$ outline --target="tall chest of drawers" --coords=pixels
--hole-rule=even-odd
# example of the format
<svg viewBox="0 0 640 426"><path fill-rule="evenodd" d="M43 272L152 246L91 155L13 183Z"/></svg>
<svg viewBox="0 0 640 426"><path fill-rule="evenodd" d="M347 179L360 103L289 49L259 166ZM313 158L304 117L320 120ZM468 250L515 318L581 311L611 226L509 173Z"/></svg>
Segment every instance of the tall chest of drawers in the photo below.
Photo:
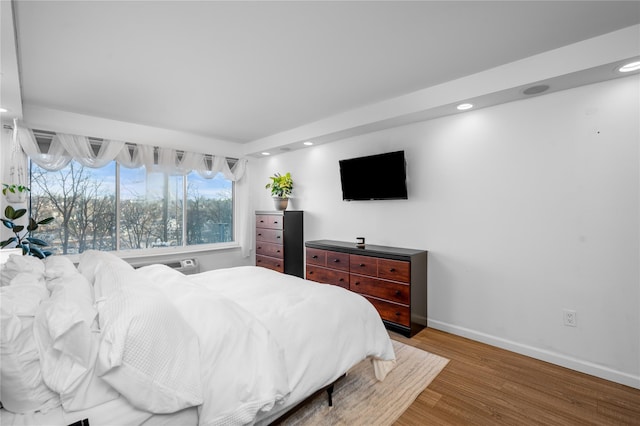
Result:
<svg viewBox="0 0 640 426"><path fill-rule="evenodd" d="M427 312L427 251L381 246L369 245L358 249L354 243L326 240L306 241L306 279L318 282L337 285L358 293L370 301L378 311L387 328L410 336L426 326Z"/></svg>
<svg viewBox="0 0 640 426"><path fill-rule="evenodd" d="M288 211L256 211L256 265L303 278L304 272L303 253L304 249L303 232L303 211Z"/></svg>

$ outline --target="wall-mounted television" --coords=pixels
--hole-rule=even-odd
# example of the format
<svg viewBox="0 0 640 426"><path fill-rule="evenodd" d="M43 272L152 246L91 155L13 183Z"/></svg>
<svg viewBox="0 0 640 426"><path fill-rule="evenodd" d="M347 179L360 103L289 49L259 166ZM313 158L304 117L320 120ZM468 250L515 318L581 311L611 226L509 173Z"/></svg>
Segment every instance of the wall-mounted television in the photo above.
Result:
<svg viewBox="0 0 640 426"><path fill-rule="evenodd" d="M339 161L343 200L383 200L408 199L406 180L406 165L404 151L396 151L387 153L348 159Z"/></svg>

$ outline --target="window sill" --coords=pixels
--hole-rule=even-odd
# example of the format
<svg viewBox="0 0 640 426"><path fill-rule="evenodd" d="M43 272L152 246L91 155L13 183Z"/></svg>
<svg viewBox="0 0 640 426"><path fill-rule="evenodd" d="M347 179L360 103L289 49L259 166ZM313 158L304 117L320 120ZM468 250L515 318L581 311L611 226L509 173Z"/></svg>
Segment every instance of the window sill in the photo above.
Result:
<svg viewBox="0 0 640 426"><path fill-rule="evenodd" d="M228 242L230 243L206 244L194 246L178 247L161 247L150 249L111 251L109 252L125 260L130 259L147 259L173 257L180 255L188 255L198 253L240 249L239 242ZM73 263L78 264L81 254L66 255Z"/></svg>

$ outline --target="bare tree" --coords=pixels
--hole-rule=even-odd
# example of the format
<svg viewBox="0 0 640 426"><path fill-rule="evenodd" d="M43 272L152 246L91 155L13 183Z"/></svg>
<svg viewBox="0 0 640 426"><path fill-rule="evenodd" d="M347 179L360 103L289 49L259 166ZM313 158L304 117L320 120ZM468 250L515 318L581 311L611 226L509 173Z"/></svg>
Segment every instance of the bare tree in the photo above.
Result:
<svg viewBox="0 0 640 426"><path fill-rule="evenodd" d="M116 250L116 223L115 200L115 195L105 196L93 200L93 217L94 223L93 227L92 248L99 250Z"/></svg>
<svg viewBox="0 0 640 426"><path fill-rule="evenodd" d="M135 200L126 200L121 203L121 243L130 248L145 248L151 245L152 241L159 237L161 226L160 222L162 218L160 203L155 203L147 202L143 199L137 199Z"/></svg>
<svg viewBox="0 0 640 426"><path fill-rule="evenodd" d="M232 202L231 191L221 191L216 198L212 198L201 195L197 188L188 184L187 219L187 240L188 244L198 244L230 241L231 237L232 221Z"/></svg>
<svg viewBox="0 0 640 426"><path fill-rule="evenodd" d="M73 213L81 196L88 179L84 171L84 167L72 161L69 166L55 173L45 171L39 168L32 172L32 188L35 185L38 189L40 194L45 197L52 203L59 215L56 219L61 219L60 236L63 254L68 254L70 233L69 224Z"/></svg>
<svg viewBox="0 0 640 426"><path fill-rule="evenodd" d="M70 233L78 241L78 251L82 252L90 248L94 249L98 248L98 240L104 241L104 235L112 236L112 228L108 225L114 223L115 213L115 197L102 195L103 182L96 180L89 180L85 186L85 191L79 198L79 202L69 223Z"/></svg>

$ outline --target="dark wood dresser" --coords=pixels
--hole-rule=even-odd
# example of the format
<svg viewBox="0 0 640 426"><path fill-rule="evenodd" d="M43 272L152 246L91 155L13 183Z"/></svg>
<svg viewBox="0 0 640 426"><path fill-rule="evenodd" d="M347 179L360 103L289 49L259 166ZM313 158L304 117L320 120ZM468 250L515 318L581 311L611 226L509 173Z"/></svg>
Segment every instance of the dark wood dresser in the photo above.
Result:
<svg viewBox="0 0 640 426"><path fill-rule="evenodd" d="M411 336L426 326L427 312L427 251L383 246L367 245L363 248L358 248L355 243L328 240L306 241L306 279L340 286L360 294L372 303L389 329Z"/></svg>
<svg viewBox="0 0 640 426"><path fill-rule="evenodd" d="M256 211L256 265L303 278L304 272L303 253L304 249L303 228L303 211L288 211Z"/></svg>

